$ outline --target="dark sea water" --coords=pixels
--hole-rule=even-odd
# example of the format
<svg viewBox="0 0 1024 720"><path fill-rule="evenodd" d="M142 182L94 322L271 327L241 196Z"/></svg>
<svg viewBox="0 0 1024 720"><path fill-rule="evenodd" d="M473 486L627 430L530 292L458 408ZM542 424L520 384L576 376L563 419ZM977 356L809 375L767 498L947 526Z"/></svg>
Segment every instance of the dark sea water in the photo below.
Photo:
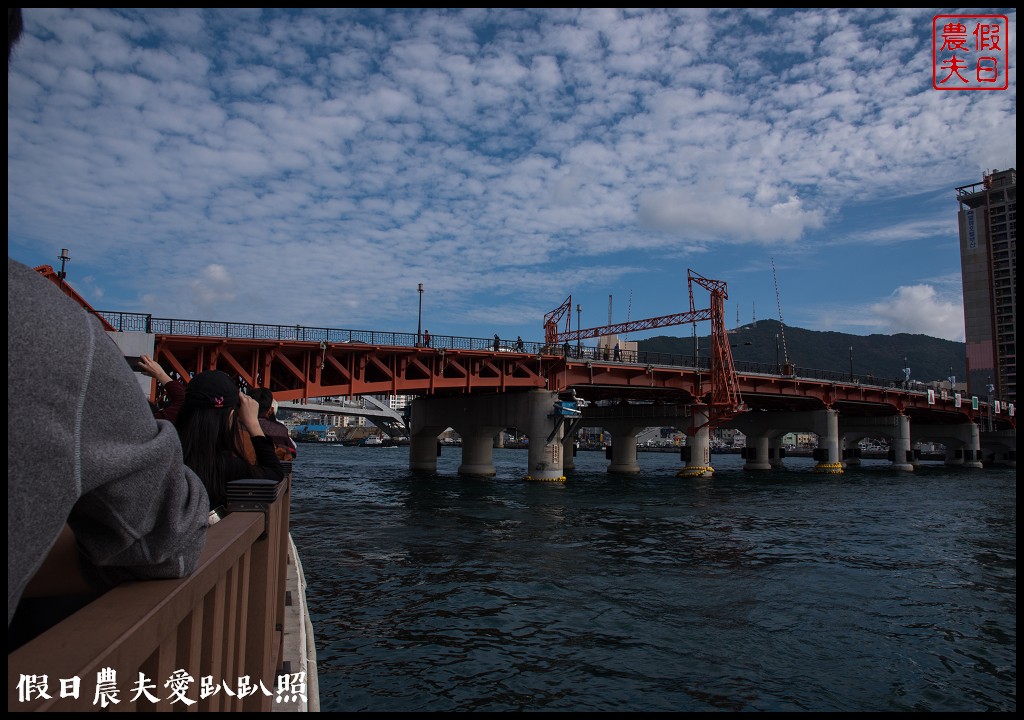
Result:
<svg viewBox="0 0 1024 720"><path fill-rule="evenodd" d="M306 444L294 466L292 530L308 583L307 597L316 638L321 708L332 711L1016 711L1016 475L1013 469L962 470L925 462L916 473L896 473L878 460L840 476L814 474L810 459L787 458L787 471L744 473L738 455L713 455L713 479L675 478L680 462L675 453L639 453L641 475L609 475L603 452L580 452L566 483L525 483L526 450L495 450L496 478L458 478L459 448L445 448L435 475L409 472L407 448L366 448Z"/></svg>

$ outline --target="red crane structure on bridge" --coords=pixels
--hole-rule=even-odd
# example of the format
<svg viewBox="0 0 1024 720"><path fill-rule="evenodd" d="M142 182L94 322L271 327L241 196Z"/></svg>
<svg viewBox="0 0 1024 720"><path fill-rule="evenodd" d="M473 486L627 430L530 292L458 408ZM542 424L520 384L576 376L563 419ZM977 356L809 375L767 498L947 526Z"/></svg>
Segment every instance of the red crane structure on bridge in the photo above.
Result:
<svg viewBox="0 0 1024 720"><path fill-rule="evenodd" d="M708 403L710 427L716 427L743 411L743 407L736 370L731 351L724 318L724 305L728 297L727 282L710 279L688 269L687 278L690 310L686 312L587 329L579 328L571 330L569 326L569 313L572 303L571 294L559 307L545 315L544 323L545 345L555 348L564 343L590 338L711 320L711 395ZM696 309L694 301L694 282L710 293L710 308ZM566 330L559 333L558 326L564 316L566 321Z"/></svg>

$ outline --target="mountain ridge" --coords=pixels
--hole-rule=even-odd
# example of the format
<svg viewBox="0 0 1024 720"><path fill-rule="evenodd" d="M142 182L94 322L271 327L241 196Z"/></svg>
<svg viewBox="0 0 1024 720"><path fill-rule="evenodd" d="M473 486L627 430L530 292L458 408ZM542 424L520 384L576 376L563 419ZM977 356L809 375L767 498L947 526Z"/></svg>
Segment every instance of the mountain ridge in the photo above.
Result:
<svg viewBox="0 0 1024 720"><path fill-rule="evenodd" d="M901 333L892 335L876 334L864 336L832 331L817 331L783 325L776 320L764 319L728 330L734 359L737 363L748 362L765 364L774 367L787 361L797 367L848 373L852 370L858 376L872 375L880 379L903 379L903 367L910 366L912 379L928 382L946 380L952 372L961 382L965 379L966 356L965 343L936 338L922 334ZM662 335L637 341L639 351L692 355L694 351L694 338ZM698 353L707 357L710 347L710 336L697 337Z"/></svg>

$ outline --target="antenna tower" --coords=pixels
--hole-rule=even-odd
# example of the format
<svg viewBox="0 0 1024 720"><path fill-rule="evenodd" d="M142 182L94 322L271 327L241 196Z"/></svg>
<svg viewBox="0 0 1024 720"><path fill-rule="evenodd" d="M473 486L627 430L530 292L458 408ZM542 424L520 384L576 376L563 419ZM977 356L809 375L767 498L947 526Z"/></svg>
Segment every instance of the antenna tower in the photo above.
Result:
<svg viewBox="0 0 1024 720"><path fill-rule="evenodd" d="M626 323L628 327L631 315L631 310L632 290L630 289L628 298L627 309L627 318ZM624 342L628 337L628 332L623 334L623 338Z"/></svg>
<svg viewBox="0 0 1024 720"><path fill-rule="evenodd" d="M784 363L788 365L789 363L784 330L784 323L782 315L780 295L774 258L772 256L771 261L773 272L773 276L778 309L783 352Z"/></svg>

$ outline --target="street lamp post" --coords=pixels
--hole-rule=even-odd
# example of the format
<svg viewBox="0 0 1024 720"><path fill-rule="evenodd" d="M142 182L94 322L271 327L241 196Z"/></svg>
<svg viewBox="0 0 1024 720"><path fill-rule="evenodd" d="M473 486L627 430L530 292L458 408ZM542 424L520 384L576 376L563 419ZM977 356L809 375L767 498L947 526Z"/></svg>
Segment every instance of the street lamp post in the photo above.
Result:
<svg viewBox="0 0 1024 720"><path fill-rule="evenodd" d="M778 333L775 335L776 345L776 374L780 374L780 345L779 343L780 337Z"/></svg>
<svg viewBox="0 0 1024 720"><path fill-rule="evenodd" d="M995 387L992 383L992 377L988 376L986 385L987 397L987 403L988 419L987 428L990 433L994 428L993 413L993 396L995 391Z"/></svg>
<svg viewBox="0 0 1024 720"><path fill-rule="evenodd" d="M418 348L421 344L422 311L423 283L418 283L419 304L418 319L417 330L416 345Z"/></svg>
<svg viewBox="0 0 1024 720"><path fill-rule="evenodd" d="M65 267L65 263L71 260L70 259L69 250L65 248L61 248L61 254L57 257L61 262L61 269L58 274L59 284L63 286L66 276Z"/></svg>
<svg viewBox="0 0 1024 720"><path fill-rule="evenodd" d="M850 354L850 378L851 384L854 380L853 361L853 346L850 346L849 350Z"/></svg>
<svg viewBox="0 0 1024 720"><path fill-rule="evenodd" d="M576 354L577 358L581 357L581 338L579 334L581 329L581 305L577 302L576 312L577 310L577 331L578 335L577 340L577 352Z"/></svg>

